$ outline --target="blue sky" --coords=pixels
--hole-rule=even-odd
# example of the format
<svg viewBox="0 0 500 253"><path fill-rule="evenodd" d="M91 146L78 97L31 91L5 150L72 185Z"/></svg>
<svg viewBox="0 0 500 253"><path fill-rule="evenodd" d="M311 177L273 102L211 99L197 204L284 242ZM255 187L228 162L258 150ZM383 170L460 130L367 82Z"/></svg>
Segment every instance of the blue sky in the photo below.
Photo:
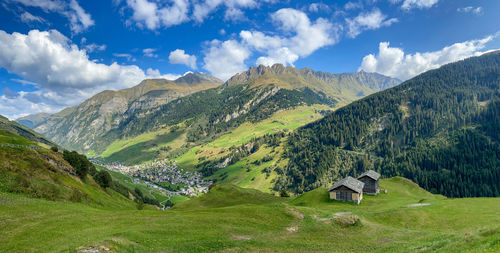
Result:
<svg viewBox="0 0 500 253"><path fill-rule="evenodd" d="M335 73L363 70L380 73L405 80L425 71L447 63L500 48L498 13L500 13L500 1L484 0L365 0L351 1L201 0L6 0L0 3L0 114L13 118L37 112L56 112L65 107L74 105L105 89L120 89L133 86L146 78L162 78L174 79L189 71L199 71L212 74L224 80L236 73L258 64L270 65L279 63Z"/></svg>

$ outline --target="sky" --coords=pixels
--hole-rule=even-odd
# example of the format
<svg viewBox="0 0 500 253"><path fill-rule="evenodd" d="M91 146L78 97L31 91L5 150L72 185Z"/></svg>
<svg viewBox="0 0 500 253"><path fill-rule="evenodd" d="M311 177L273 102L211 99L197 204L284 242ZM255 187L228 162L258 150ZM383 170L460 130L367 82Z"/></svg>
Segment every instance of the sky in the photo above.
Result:
<svg viewBox="0 0 500 253"><path fill-rule="evenodd" d="M335 73L363 71L375 72L404 80L441 65L500 48L500 23L498 19L500 0L345 0L332 1L226 0L2 0L0 4L0 114L12 119L39 112L55 113L66 107L76 105L103 90L118 90L136 85L146 78L164 78L173 80L191 71L207 73L224 80L253 66L279 63L300 68L308 67L314 70Z"/></svg>

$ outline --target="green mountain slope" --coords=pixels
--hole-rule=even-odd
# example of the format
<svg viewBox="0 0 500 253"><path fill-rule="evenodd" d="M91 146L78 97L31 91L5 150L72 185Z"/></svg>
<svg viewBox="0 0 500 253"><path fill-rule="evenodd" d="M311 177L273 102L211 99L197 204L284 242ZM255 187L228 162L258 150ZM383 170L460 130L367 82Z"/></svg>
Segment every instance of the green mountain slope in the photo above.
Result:
<svg viewBox="0 0 500 253"><path fill-rule="evenodd" d="M89 176L83 180L77 176L77 171L64 159L62 154L40 147L36 149L37 143L21 136L6 131L0 130L0 192L6 192L50 200L65 201L84 203L90 206L108 208L135 208L135 203L127 198L110 189L103 189ZM4 145L6 144L16 144L14 145Z"/></svg>
<svg viewBox="0 0 500 253"><path fill-rule="evenodd" d="M358 174L367 169L372 168L388 176L401 175L413 180L432 192L454 197L475 196L500 196L500 128L500 53L496 52L447 65L420 75L394 88L375 94L344 107L318 121L301 128L289 138L285 153L290 162L277 183L277 188L286 188L298 192L306 191L322 185L329 185L332 181L349 174Z"/></svg>
<svg viewBox="0 0 500 253"><path fill-rule="evenodd" d="M500 248L500 228L498 224L500 209L500 200L496 198L477 198L449 199L426 192L413 183L403 178L382 179L380 186L388 192L377 196L366 196L360 205L328 201L326 190L321 188L295 198L278 198L248 189L243 189L228 185L217 186L204 196L184 203L168 211L150 210L131 210L119 208L92 208L83 204L33 199L13 194L0 193L0 252L21 252L44 251L69 252L95 249L114 252L217 252L221 251L238 252L354 252L411 252L420 251L443 252L497 252ZM422 206L410 206L417 203L430 205Z"/></svg>
<svg viewBox="0 0 500 253"><path fill-rule="evenodd" d="M160 106L178 98L201 90L217 87L223 82L211 76L197 72L195 73L190 73L174 81L162 79L151 79L145 80L138 85L127 89L116 91L104 91L90 98L79 105L65 109L58 113L52 115L45 121L36 125L34 129L59 144L72 150L87 151L91 150L94 146L96 140L103 134L115 128L120 125L122 121L127 121L132 115L136 115L138 111L145 113L153 113Z"/></svg>
<svg viewBox="0 0 500 253"><path fill-rule="evenodd" d="M76 154L65 151L61 153L48 148L49 146L55 148L55 144L48 142L39 142L42 137L29 129L24 130L30 134L25 134L28 138L18 135L16 131L21 132L17 128L25 129L17 123L0 118L0 164L0 192L5 192L57 201L67 201L80 203L95 207L134 209L138 206L142 208L153 208L146 204L159 205L158 201L164 201L168 199L166 194L145 184L139 183L134 183L130 177L114 172L109 172L112 178L105 187L102 180L103 169L96 170L85 157L80 155L76 159ZM82 168L86 168L86 173L82 173ZM142 192L139 197L138 191Z"/></svg>
<svg viewBox="0 0 500 253"><path fill-rule="evenodd" d="M151 110L139 110L118 125L95 140L92 150L111 160L124 161L131 164L155 158L174 158L186 152L191 148L211 142L243 125L247 126L249 132L260 132L253 127L271 118L277 113L286 110L293 110L301 106L309 107L311 111L315 111L318 105L328 105L327 110L383 88L395 85L399 81L379 75L361 72L357 73L336 75L304 69L300 70L275 64L273 67L260 66L233 77L221 87L202 91L180 98ZM133 151L136 155L133 162L128 154ZM318 111L311 114L313 118L322 113ZM265 133L276 132L273 126L272 131ZM283 71L276 71L283 67Z"/></svg>

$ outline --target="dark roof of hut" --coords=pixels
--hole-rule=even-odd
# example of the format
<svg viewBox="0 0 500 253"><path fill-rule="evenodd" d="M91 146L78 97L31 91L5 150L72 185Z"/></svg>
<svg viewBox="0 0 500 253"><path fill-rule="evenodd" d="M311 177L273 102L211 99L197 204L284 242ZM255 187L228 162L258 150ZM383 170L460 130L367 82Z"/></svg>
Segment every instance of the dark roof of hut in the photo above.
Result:
<svg viewBox="0 0 500 253"><path fill-rule="evenodd" d="M380 178L380 174L372 170L369 170L365 172L364 173L357 177L359 179L365 176L367 176L373 179L374 180L378 180Z"/></svg>
<svg viewBox="0 0 500 253"><path fill-rule="evenodd" d="M328 190L331 191L341 186L344 186L356 192L361 193L363 189L364 185L364 183L352 177L349 176L337 182Z"/></svg>

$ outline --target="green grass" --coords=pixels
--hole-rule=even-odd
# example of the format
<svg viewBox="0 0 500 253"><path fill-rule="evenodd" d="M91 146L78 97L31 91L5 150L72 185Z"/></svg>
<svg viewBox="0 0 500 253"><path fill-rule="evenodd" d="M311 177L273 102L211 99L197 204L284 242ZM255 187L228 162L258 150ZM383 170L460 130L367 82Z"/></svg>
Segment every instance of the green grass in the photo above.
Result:
<svg viewBox="0 0 500 253"><path fill-rule="evenodd" d="M108 160L123 162L128 165L133 165L138 164L158 158L161 153L162 153L161 148L167 148L174 149L179 147L186 142L184 142L185 136L182 131L171 132L168 128L157 131L145 133L130 139L118 140L109 145L106 149L100 156Z"/></svg>
<svg viewBox="0 0 500 253"><path fill-rule="evenodd" d="M216 179L218 182L235 184L239 187L257 189L263 192L270 193L272 190L273 185L272 180L278 175L274 172L274 168L279 164L278 159L280 157L281 147L276 147L274 153L271 153L273 149L266 146L263 146L256 152L247 157L246 157L235 163L219 170L212 176L207 179L212 180ZM273 160L261 163L258 165L254 162L261 160L268 154L272 154ZM266 177L266 173L261 172L268 167L271 171L269 177Z"/></svg>
<svg viewBox="0 0 500 253"><path fill-rule="evenodd" d="M248 122L244 123L229 133L222 136L205 146L213 148L227 147L244 144L248 142L253 138L283 130L293 130L322 117L316 110L331 110L333 109L325 105L314 105L312 106L300 106L293 109L276 112L271 117L256 123L250 123Z"/></svg>
<svg viewBox="0 0 500 253"><path fill-rule="evenodd" d="M251 189L244 189L231 185L218 185L207 194L183 203L168 211L97 208L82 204L66 202L58 202L27 198L16 194L0 193L0 252L70 252L82 247L105 245L117 252L210 252L218 251L231 252L261 251L270 252L399 252L498 252L500 248L500 198L479 198L449 199L426 192L406 179L393 178L381 180L381 188L387 189L389 193L376 196L366 196L360 205L329 201L325 189L318 189L294 198L279 198ZM335 216L336 212L352 212L351 217L360 219L355 225L346 225L347 218ZM432 205L411 208L406 205L420 202Z"/></svg>
<svg viewBox="0 0 500 253"><path fill-rule="evenodd" d="M36 145L36 143L28 139L22 137L18 135L2 130L0 130L0 143L12 144L23 145Z"/></svg>

